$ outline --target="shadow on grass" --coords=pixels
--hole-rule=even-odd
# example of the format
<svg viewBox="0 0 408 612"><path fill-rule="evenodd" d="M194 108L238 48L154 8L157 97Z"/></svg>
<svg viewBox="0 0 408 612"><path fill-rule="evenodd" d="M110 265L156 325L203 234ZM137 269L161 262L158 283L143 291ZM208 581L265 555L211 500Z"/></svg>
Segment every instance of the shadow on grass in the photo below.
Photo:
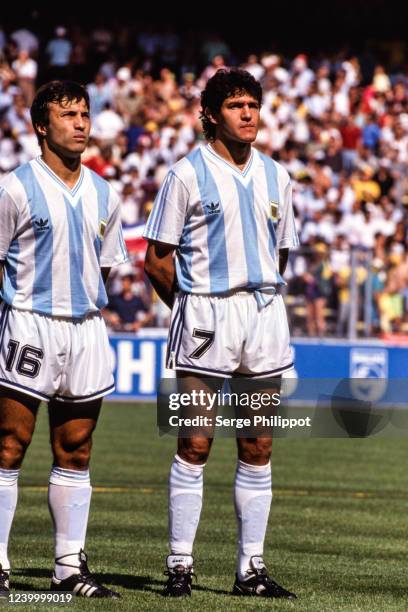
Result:
<svg viewBox="0 0 408 612"><path fill-rule="evenodd" d="M128 589L138 591L150 591L156 594L161 594L165 584L165 581L154 579L148 576L140 576L116 574L97 574L97 578L106 583L117 586L121 586ZM230 592L225 590L211 588L199 585L193 584L193 590L205 592L209 592L219 594L230 594Z"/></svg>
<svg viewBox="0 0 408 612"><path fill-rule="evenodd" d="M44 587L39 586L34 584L30 582L21 582L17 579L20 578L26 577L33 578L47 578L50 584L52 575L52 571L47 569L39 568L13 568L12 570L10 582L11 582L11 587L13 591L34 591L32 592L40 591L44 591ZM47 588L50 586L48 584Z"/></svg>
<svg viewBox="0 0 408 612"><path fill-rule="evenodd" d="M11 583L11 587L12 591L25 591L29 592L44 591L44 589L36 586L30 583L23 583L12 580Z"/></svg>
<svg viewBox="0 0 408 612"><path fill-rule="evenodd" d="M125 574L99 573L95 573L95 578L104 584L110 585L136 591L149 591L156 594L161 594L165 582L160 580L154 579L148 576L138 576ZM38 578L46 578L51 580L52 572L47 569L30 567L25 569L19 568L13 570L13 576L19 577ZM29 583L16 582L14 579L12 585L13 590L32 591L40 591L44 589ZM193 584L193 590L224 595L230 595L231 591L221 590Z"/></svg>

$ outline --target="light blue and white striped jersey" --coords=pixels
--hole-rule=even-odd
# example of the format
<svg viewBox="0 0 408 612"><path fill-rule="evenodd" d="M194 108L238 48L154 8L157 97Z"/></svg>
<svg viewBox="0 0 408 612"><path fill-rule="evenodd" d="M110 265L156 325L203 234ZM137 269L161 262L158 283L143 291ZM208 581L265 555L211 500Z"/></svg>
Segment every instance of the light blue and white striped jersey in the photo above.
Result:
<svg viewBox="0 0 408 612"><path fill-rule="evenodd" d="M248 163L242 171L219 156L209 144L197 148L178 162L169 172L157 196L143 236L148 239L176 245L176 268L179 287L184 292L206 294L221 294L234 289L264 289L284 282L278 271L278 250L282 248L294 248L299 244L293 216L291 189L289 174L281 165L252 148Z"/></svg>
<svg viewBox="0 0 408 612"><path fill-rule="evenodd" d="M81 318L104 307L108 303L100 268L114 266L127 260L127 254L123 239L120 220L119 199L107 182L86 167L81 166L80 177L71 191L39 157L21 166L0 181L0 260L4 261L1 297L8 304L16 308L54 316Z"/></svg>

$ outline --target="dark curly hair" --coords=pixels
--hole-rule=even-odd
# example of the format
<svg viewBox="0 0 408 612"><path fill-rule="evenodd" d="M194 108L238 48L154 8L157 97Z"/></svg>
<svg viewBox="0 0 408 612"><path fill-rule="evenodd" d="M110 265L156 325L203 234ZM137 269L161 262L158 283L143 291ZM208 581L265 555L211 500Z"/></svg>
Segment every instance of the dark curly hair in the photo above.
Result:
<svg viewBox="0 0 408 612"><path fill-rule="evenodd" d="M38 126L44 127L48 125L49 119L49 103L55 103L60 104L64 101L71 102L80 102L83 98L89 110L90 106L89 96L86 88L82 85L73 81L66 81L55 80L42 85L37 91L30 110L32 123L40 146L44 137L38 131Z"/></svg>
<svg viewBox="0 0 408 612"><path fill-rule="evenodd" d="M209 114L213 115L219 112L225 99L234 95L246 93L252 96L262 105L262 89L260 84L250 73L245 70L239 69L220 69L208 81L205 88L201 94L201 105L200 116L205 136L207 140L214 140L216 133L216 125L210 121Z"/></svg>

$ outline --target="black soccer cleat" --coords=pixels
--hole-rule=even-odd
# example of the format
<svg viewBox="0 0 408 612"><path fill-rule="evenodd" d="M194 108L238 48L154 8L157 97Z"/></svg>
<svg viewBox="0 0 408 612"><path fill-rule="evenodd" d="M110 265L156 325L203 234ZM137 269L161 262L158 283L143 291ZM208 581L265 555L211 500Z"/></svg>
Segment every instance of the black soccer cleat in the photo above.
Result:
<svg viewBox="0 0 408 612"><path fill-rule="evenodd" d="M169 555L167 558L167 570L163 573L169 577L163 591L163 596L168 597L190 597L192 589L192 577L195 576L193 568L193 558L189 555Z"/></svg>
<svg viewBox="0 0 408 612"><path fill-rule="evenodd" d="M261 556L251 557L250 564L250 569L247 571L248 579L240 581L237 574L232 594L239 596L254 596L272 598L297 599L296 595L282 587L269 577L264 563Z"/></svg>
<svg viewBox="0 0 408 612"><path fill-rule="evenodd" d="M60 591L71 592L78 596L84 597L101 598L121 598L120 594L98 583L95 578L91 575L87 565L87 555L82 549L79 553L80 563L79 568L65 563L61 563L61 560L72 555L66 555L57 559L55 564L78 568L78 572L61 581L53 573L50 589L52 591Z"/></svg>
<svg viewBox="0 0 408 612"><path fill-rule="evenodd" d="M1 563L0 565L0 597L3 598L8 597L9 593L10 593L9 574L9 570L3 570Z"/></svg>

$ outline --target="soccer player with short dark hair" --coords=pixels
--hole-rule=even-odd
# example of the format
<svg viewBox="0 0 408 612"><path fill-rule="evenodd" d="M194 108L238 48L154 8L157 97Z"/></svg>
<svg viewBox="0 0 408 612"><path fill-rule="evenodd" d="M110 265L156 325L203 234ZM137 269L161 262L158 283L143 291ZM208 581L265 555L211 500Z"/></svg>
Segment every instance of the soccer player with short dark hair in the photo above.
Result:
<svg viewBox="0 0 408 612"><path fill-rule="evenodd" d="M279 384L279 377L294 366L286 313L280 292L289 249L298 245L293 213L289 175L283 167L251 146L256 138L259 126L262 95L260 84L247 71L221 69L209 80L202 94L202 121L207 143L180 160L169 172L158 194L144 236L149 240L145 268L158 294L173 309L169 334L167 367L175 368L180 389L213 393L221 389L225 378L232 384L236 378L265 379L265 386ZM238 460L234 488L235 505L238 523L238 564L233 593L237 595L275 597L294 599L294 594L280 586L269 577L263 559L263 546L272 496L270 459L272 439L270 435L237 438ZM171 468L169 486L169 534L171 554L167 557L168 579L164 594L173 597L190 595L193 570L193 545L201 511L204 467L211 448L213 431L202 432L192 431L190 436L179 435L177 452Z"/></svg>
<svg viewBox="0 0 408 612"><path fill-rule="evenodd" d="M84 547L91 494L89 466L93 432L96 426L103 397L114 389L110 348L105 325L99 310L107 304L105 284L110 268L127 260L120 224L119 199L107 182L81 164L81 156L87 145L90 131L89 98L84 86L68 81L51 81L38 90L31 108L32 121L41 149L41 156L19 167L0 181L0 277L1 291L0 314L0 593L8 593L10 568L7 546L17 499L17 481L25 453L31 441L40 400L48 403L53 464L49 484L49 506L55 530L55 568L51 584L52 590L69 591L84 597L120 597L117 593L98 583L89 571Z"/></svg>

